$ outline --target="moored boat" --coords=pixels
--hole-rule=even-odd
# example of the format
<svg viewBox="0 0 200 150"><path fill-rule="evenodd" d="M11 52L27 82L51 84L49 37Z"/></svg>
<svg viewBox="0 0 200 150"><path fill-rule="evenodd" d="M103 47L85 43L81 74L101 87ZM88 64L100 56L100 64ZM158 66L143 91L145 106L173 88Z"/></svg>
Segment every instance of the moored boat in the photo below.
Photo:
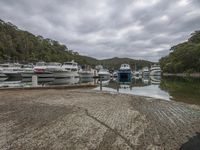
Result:
<svg viewBox="0 0 200 150"><path fill-rule="evenodd" d="M0 66L2 69L3 74L5 74L8 78L9 79L14 80L12 79L16 80L20 80L21 78L21 72L23 72L22 67L21 69L21 64L15 63L6 63L4 64L0 64Z"/></svg>
<svg viewBox="0 0 200 150"><path fill-rule="evenodd" d="M150 76L161 76L161 71L162 73L160 66L158 65L153 65L152 67L151 65L150 72Z"/></svg>
<svg viewBox="0 0 200 150"><path fill-rule="evenodd" d="M64 70L65 71L68 73L67 76L67 77L72 78L79 78L78 69L78 63L74 62L74 60L73 60L69 62L64 62L62 66L62 67Z"/></svg>
<svg viewBox="0 0 200 150"><path fill-rule="evenodd" d="M108 70L106 69L100 69L98 73L99 78L103 79L101 80L104 81L110 80L111 76Z"/></svg>
<svg viewBox="0 0 200 150"><path fill-rule="evenodd" d="M94 72L90 70L80 70L79 73L80 78L93 78L94 74Z"/></svg>
<svg viewBox="0 0 200 150"><path fill-rule="evenodd" d="M44 62L40 62L36 63L36 64L32 70L31 69L29 70L25 70L21 73L22 79L22 81L26 82L30 82L32 80L32 76L35 75L37 75L38 79L38 82L52 82L54 79L53 73L49 71L46 70L46 63Z"/></svg>
<svg viewBox="0 0 200 150"><path fill-rule="evenodd" d="M122 64L119 70L118 71L118 81L121 82L125 83L133 81L132 80L132 72L129 64Z"/></svg>
<svg viewBox="0 0 200 150"><path fill-rule="evenodd" d="M150 74L149 69L148 67L143 67L142 72L143 78L145 76L149 76L149 72Z"/></svg>

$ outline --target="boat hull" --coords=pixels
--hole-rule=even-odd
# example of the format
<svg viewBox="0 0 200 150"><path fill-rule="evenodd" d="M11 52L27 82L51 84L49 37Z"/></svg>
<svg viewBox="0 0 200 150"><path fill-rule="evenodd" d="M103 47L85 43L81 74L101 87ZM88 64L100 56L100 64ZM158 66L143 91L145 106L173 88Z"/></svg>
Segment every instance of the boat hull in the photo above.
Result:
<svg viewBox="0 0 200 150"><path fill-rule="evenodd" d="M55 71L57 72L52 72L55 79L56 77L56 79L63 78L70 78L68 79L72 78L79 77L79 76L78 72L64 71Z"/></svg>
<svg viewBox="0 0 200 150"><path fill-rule="evenodd" d="M110 80L111 77L110 74L98 74L99 78L103 79L101 80L104 81Z"/></svg>
<svg viewBox="0 0 200 150"><path fill-rule="evenodd" d="M0 74L0 81L4 81L8 79L8 78L5 74L1 73Z"/></svg>
<svg viewBox="0 0 200 150"><path fill-rule="evenodd" d="M87 72L79 72L80 79L81 78L93 78L93 73Z"/></svg>
<svg viewBox="0 0 200 150"><path fill-rule="evenodd" d="M21 72L3 72L3 74L5 74L8 78L10 80L14 79L19 80L21 80L22 79Z"/></svg>
<svg viewBox="0 0 200 150"><path fill-rule="evenodd" d="M132 74L131 70L119 70L118 73L118 82L123 83L128 83L132 81Z"/></svg>
<svg viewBox="0 0 200 150"><path fill-rule="evenodd" d="M27 72L23 72L25 73L21 73L23 83L24 82L31 82L32 81L32 77L33 75L37 75L38 79L38 82L50 82L54 81L54 77L52 73L48 72L41 73Z"/></svg>

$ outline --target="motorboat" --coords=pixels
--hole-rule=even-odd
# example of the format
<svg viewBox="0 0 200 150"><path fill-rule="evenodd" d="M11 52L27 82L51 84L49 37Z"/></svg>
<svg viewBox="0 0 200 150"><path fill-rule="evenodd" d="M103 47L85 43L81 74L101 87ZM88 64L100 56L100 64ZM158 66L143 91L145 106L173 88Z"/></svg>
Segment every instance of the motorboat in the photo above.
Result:
<svg viewBox="0 0 200 150"><path fill-rule="evenodd" d="M48 71L52 73L55 79L52 83L53 84L74 84L79 82L79 77L77 73L77 67L76 70L74 66L78 64L74 62L66 62L62 65L61 63L54 62L50 62L46 64L46 71Z"/></svg>
<svg viewBox="0 0 200 150"><path fill-rule="evenodd" d="M125 83L126 82L131 82L132 78L132 72L129 64L122 64L119 70L118 71L118 81L121 82Z"/></svg>
<svg viewBox="0 0 200 150"><path fill-rule="evenodd" d="M67 71L68 74L66 75L70 78L79 78L78 69L78 63L74 62L74 60L70 61L72 62L64 62L61 68L65 71Z"/></svg>
<svg viewBox="0 0 200 150"><path fill-rule="evenodd" d="M152 65L154 66L151 66L150 71L150 76L161 76L161 71L162 73L160 66L156 65Z"/></svg>
<svg viewBox="0 0 200 150"><path fill-rule="evenodd" d="M21 66L21 67L24 73L25 72L29 72L33 73L34 72L33 68L34 70L34 65L32 64L25 64Z"/></svg>
<svg viewBox="0 0 200 150"><path fill-rule="evenodd" d="M38 79L38 82L52 82L54 79L53 73L47 70L46 71L47 67L45 62L37 62L35 66L34 66L32 70L30 69L32 68L28 69L23 69L25 70L21 73L22 79L22 81L26 82L30 82L32 80L32 76L35 75L37 75Z"/></svg>
<svg viewBox="0 0 200 150"><path fill-rule="evenodd" d="M89 69L91 70L87 69L89 70L85 69L83 70L82 68L80 71L79 69L79 73L78 71L80 78L93 78L94 76L94 70Z"/></svg>
<svg viewBox="0 0 200 150"><path fill-rule="evenodd" d="M133 71L133 77L139 77L140 76L140 72L138 71Z"/></svg>
<svg viewBox="0 0 200 150"><path fill-rule="evenodd" d="M113 74L113 78L117 78L118 76L118 71L114 71Z"/></svg>
<svg viewBox="0 0 200 150"><path fill-rule="evenodd" d="M23 71L22 67L21 69L21 64L17 63L7 63L3 64L0 64L0 66L2 69L3 74L4 74L10 79L15 79L17 80L21 79L21 74Z"/></svg>
<svg viewBox="0 0 200 150"><path fill-rule="evenodd" d="M102 81L106 81L110 80L111 76L111 75L107 69L100 69L98 73L99 78L103 79L102 80Z"/></svg>
<svg viewBox="0 0 200 150"><path fill-rule="evenodd" d="M147 67L143 67L142 72L143 78L145 76L149 76L149 68Z"/></svg>
<svg viewBox="0 0 200 150"><path fill-rule="evenodd" d="M61 63L54 62L50 62L46 64L46 71L53 73L54 78L58 79L61 78L70 78L69 71L64 69L65 68L63 68Z"/></svg>
<svg viewBox="0 0 200 150"><path fill-rule="evenodd" d="M0 69L0 81L4 81L8 79L8 77L3 73L3 69L1 67Z"/></svg>
<svg viewBox="0 0 200 150"><path fill-rule="evenodd" d="M93 78L94 74L92 71L86 70L81 70L83 71L79 71L79 74L80 78Z"/></svg>

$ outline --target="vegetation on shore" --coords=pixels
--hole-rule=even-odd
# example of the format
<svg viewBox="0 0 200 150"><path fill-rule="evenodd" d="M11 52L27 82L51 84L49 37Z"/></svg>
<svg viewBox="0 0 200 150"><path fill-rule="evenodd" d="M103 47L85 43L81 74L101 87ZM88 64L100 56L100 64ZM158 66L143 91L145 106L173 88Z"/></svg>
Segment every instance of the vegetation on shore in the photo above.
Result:
<svg viewBox="0 0 200 150"><path fill-rule="evenodd" d="M163 72L172 73L185 73L200 72L200 31L195 31L197 32L192 33L190 38L185 42L172 47L170 50L170 54L160 59L160 64L163 71Z"/></svg>
<svg viewBox="0 0 200 150"><path fill-rule="evenodd" d="M173 98L173 100L177 101L186 102L184 103L199 104L200 106L200 98L199 100L200 92L200 79L198 78L184 77L163 77L161 81L160 88L163 90L168 92Z"/></svg>
<svg viewBox="0 0 200 150"><path fill-rule="evenodd" d="M117 58L117 57L110 59L99 60L94 58L85 56L79 55L79 53L69 49L65 45L61 44L57 41L42 37L43 36L36 36L29 32L21 30L16 26L9 22L5 22L2 20L0 20L0 62L10 61L13 62L31 62L44 61L49 62L51 61L62 62L74 60L80 64L84 64L89 65L94 67L95 66L100 64L109 69L118 69L122 63L128 63L133 67L134 67L136 63L138 69L140 69L145 66L150 66L151 62L142 60L137 60L126 58Z"/></svg>

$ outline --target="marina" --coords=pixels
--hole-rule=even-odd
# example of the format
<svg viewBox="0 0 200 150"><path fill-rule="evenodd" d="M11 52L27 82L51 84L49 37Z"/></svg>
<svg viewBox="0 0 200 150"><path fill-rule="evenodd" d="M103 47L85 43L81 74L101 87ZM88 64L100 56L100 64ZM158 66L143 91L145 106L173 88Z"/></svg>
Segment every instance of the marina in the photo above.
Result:
<svg viewBox="0 0 200 150"><path fill-rule="evenodd" d="M0 0L1 11L0 22L0 150L200 150L200 14L200 0L180 0L174 1L162 0L130 0L126 1L116 0L98 0L92 1L72 0L60 1L22 0L18 1L6 0Z"/></svg>

